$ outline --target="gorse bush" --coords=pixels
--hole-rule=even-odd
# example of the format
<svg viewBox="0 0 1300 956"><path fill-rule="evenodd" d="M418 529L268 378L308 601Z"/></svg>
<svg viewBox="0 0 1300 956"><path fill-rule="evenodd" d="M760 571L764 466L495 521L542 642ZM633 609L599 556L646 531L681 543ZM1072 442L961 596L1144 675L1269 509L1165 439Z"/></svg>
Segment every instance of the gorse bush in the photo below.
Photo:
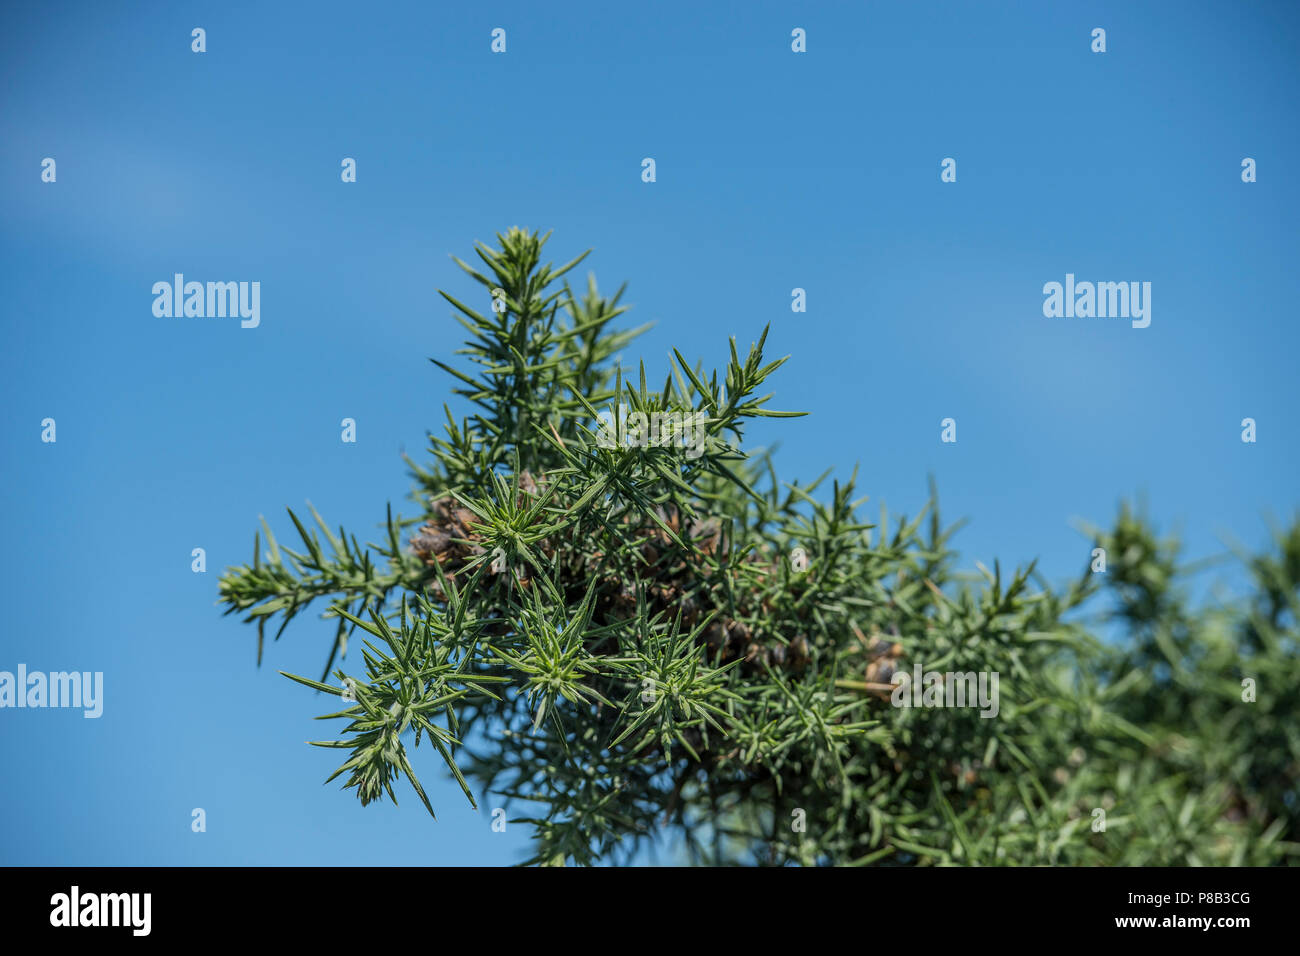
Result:
<svg viewBox="0 0 1300 956"><path fill-rule="evenodd" d="M770 409L762 387L783 362L764 359L764 335L742 355L732 340L724 371L708 372L676 353L655 389L643 364L630 381L614 361L641 330L616 330L622 292L605 298L592 279L580 296L563 279L585 256L556 269L541 260L546 237L513 229L461 268L482 287L483 312L444 291L468 335L462 368L436 361L474 411L430 438L431 460L411 463L418 517L387 516L381 541L367 544L313 515L312 531L290 510L300 547L255 537L253 564L227 570L219 586L223 604L257 625L260 664L266 624L284 626L319 600L333 627L323 679L291 678L339 699L340 739L318 743L347 752L336 772L365 804L408 784L433 814L415 766L446 766L475 806L477 793L494 792L534 831L534 863L627 861L643 841L668 832L693 862L787 864L1272 864L1296 859L1300 722L1296 717L1300 522L1279 533L1274 553L1245 557L1254 592L1241 603L1190 610L1179 548L1125 508L1111 530L1091 533L1109 564L1055 589L1026 567L959 574L936 497L914 520L864 512L853 482L780 482L768 454L749 455L742 439L751 418L800 414ZM998 675L995 706L895 706L922 691L915 673ZM923 689L942 697L961 677L950 676Z"/></svg>

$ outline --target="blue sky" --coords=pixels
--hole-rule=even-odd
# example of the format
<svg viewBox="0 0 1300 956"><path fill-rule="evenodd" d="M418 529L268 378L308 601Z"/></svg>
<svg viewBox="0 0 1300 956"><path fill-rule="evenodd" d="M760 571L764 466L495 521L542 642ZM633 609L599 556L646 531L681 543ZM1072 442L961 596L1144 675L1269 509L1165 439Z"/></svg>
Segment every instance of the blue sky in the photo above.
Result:
<svg viewBox="0 0 1300 956"><path fill-rule="evenodd" d="M1297 7L1287 3L795 3L313 4L6 4L0 14L0 278L6 304L0 378L7 609L0 633L0 669L104 671L105 715L96 721L66 710L1 711L0 864L502 864L522 858L525 828L490 831L490 796L476 814L423 748L418 759L440 819L434 824L404 786L401 807L367 807L323 781L339 755L303 745L328 735L318 698L275 672L318 673L331 635L327 624L301 617L255 668L255 634L215 606L219 569L248 560L259 513L287 536L285 509L311 501L329 521L370 539L388 501L409 514L402 449L419 457L452 386L426 359L448 359L463 337L436 289L473 294L451 259L514 224L549 231L556 262L592 246L588 267L608 292L629 279L630 321L657 323L624 358L662 377L670 347L720 366L731 334L743 349L770 322L770 352L793 357L771 382L775 406L813 413L751 428L751 446L778 441L783 478L859 469L869 506L916 512L934 473L948 517L972 519L956 541L967 561L1040 562L1056 581L1082 569L1089 548L1071 520L1109 521L1120 499L1144 494L1161 524L1180 528L1195 556L1221 552L1223 536L1263 544L1268 513L1287 518L1297 508L1297 179ZM153 316L151 286L179 271L193 279L261 282L261 325ZM1069 273L1081 280L1152 282L1152 322L1044 318L1042 286ZM358 443L339 442L341 418L357 419ZM940 443L942 418L958 420L958 443ZM340 182L341 158L357 159L358 182ZM492 28L507 29L507 53L489 52ZM208 573L190 572L192 548L207 549ZM957 159L958 182L940 183L942 158ZM1240 181L1242 157L1258 161L1258 183ZM792 28L807 30L807 54L790 52ZM1107 53L1090 52L1092 28L1107 29ZM207 30L207 53L191 53L191 28ZM807 289L808 312L791 313L792 288ZM1239 440L1246 416L1258 421L1258 443ZM42 158L57 160L57 182L40 182ZM642 158L656 158L657 183L641 182ZM192 808L205 808L207 833L190 832ZM40 442L43 418L57 420L57 443Z"/></svg>

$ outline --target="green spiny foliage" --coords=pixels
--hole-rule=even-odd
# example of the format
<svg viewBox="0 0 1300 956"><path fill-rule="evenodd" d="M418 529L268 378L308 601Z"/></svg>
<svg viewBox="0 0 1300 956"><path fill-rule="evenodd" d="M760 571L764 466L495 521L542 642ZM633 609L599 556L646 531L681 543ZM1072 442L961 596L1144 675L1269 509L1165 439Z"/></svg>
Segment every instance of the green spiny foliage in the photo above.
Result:
<svg viewBox="0 0 1300 956"><path fill-rule="evenodd" d="M1190 609L1177 542L1158 540L1148 522L1122 509L1113 530L1090 533L1111 558L1108 569L1054 590L1028 568L959 575L936 496L916 519L862 516L854 482L781 483L769 457L740 450L750 419L800 414L770 410L760 388L784 360L764 361L764 333L742 358L733 339L724 371L707 373L675 352L660 389L650 388L644 364L633 382L613 362L642 329L615 330L623 290L606 299L591 279L580 297L562 279L586 254L557 269L541 262L545 237L513 229L461 268L487 291L484 312L444 292L468 335L460 368L436 361L474 411L430 438L430 462L411 462L419 518L387 517L381 542L364 545L311 512L319 533L290 513L302 550L255 537L253 564L226 570L219 589L224 605L258 624L258 662L267 621L287 622L319 600L335 627L322 680L291 679L344 700L342 738L317 744L351 751L338 771L366 805L404 775L432 815L411 751L429 743L474 803L472 783L534 810L535 863L626 861L644 840L670 830L692 861L825 864L1270 864L1296 859L1300 728L1291 690L1300 685L1296 611L1300 586L1300 521L1278 534L1277 553L1244 557L1255 587L1244 603ZM892 675L917 664L926 671L999 673L999 710L992 720L973 708L891 707ZM1106 602L1103 586L1114 642L1093 637L1083 610ZM358 629L365 635L358 668L332 670ZM630 424L612 414L607 435L592 428L603 407L623 404ZM1243 702L1242 678L1256 681L1257 700ZM671 413L655 436L646 434L654 413Z"/></svg>

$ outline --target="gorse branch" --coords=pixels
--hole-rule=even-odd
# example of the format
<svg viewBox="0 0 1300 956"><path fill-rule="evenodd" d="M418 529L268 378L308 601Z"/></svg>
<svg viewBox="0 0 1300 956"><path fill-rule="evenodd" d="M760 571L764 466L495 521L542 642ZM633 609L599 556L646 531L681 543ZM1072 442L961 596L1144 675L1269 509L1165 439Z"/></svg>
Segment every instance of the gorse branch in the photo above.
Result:
<svg viewBox="0 0 1300 956"><path fill-rule="evenodd" d="M410 461L418 517L387 517L377 545L329 529L313 508L314 532L289 513L302 548L283 547L263 522L252 564L226 570L219 588L225 609L257 624L260 662L264 624L280 619L277 633L318 598L335 627L322 680L285 676L344 701L340 738L316 744L350 751L335 773L368 805L404 776L431 814L435 810L413 766L419 744L430 745L472 804L484 790L532 810L514 821L533 828L535 864L625 859L665 832L692 862L926 864L1274 863L1295 854L1299 740L1290 699L1243 709L1240 677L1283 688L1296 685L1300 523L1279 533L1277 555L1245 556L1258 588L1243 606L1194 611L1177 583L1187 574L1174 541L1159 541L1146 521L1122 510L1114 530L1091 532L1112 566L1055 590L1030 566L959 575L936 493L914 519L862 515L856 470L847 481L780 482L771 455L744 449L748 422L803 414L769 409L765 384L786 360L765 357L767 330L743 353L732 338L723 368L709 372L674 349L656 389L643 360L632 375L615 361L644 329L617 330L624 289L606 299L591 277L579 298L566 278L586 252L556 268L542 260L547 237L513 228L460 265L475 294L442 292L467 336L454 364L433 359L468 412L458 418L447 405L425 462ZM940 698L965 674L998 676L994 704L897 707L904 674L938 672ZM1127 638L1115 644L1093 638L1078 615L1107 592ZM331 671L360 630L360 671ZM1092 826L1100 810L1111 829Z"/></svg>

